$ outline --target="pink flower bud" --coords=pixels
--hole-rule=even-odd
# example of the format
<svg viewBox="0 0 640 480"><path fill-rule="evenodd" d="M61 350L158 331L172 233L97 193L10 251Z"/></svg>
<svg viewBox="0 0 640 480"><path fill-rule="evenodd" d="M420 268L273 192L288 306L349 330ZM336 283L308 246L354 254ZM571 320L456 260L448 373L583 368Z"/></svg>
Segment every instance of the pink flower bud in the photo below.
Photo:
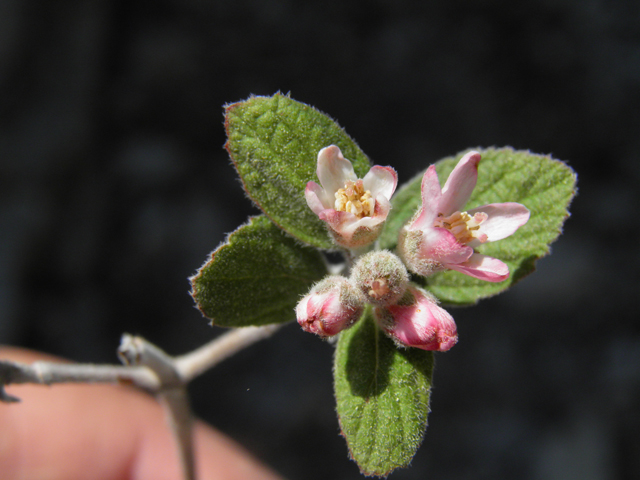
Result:
<svg viewBox="0 0 640 480"><path fill-rule="evenodd" d="M373 310L378 323L388 336L401 346L419 348L424 350L447 351L456 344L458 339L456 326L454 320L448 312L437 305L435 298L424 290L410 286L405 295L397 304L385 307L379 307Z"/></svg>
<svg viewBox="0 0 640 480"><path fill-rule="evenodd" d="M384 250L370 252L359 258L353 267L350 279L355 286L361 291L369 303L379 306L387 306L395 303L405 294L409 279L408 272L400 259L391 252Z"/></svg>
<svg viewBox="0 0 640 480"><path fill-rule="evenodd" d="M341 331L352 326L361 317L364 310L364 298L348 279L338 275L332 275L326 277L314 286L307 295L302 298L296 308L297 321L305 331L316 334L322 337L327 337L335 335Z"/></svg>
<svg viewBox="0 0 640 480"><path fill-rule="evenodd" d="M321 150L318 155L317 166L317 175L321 185L312 181L307 184L305 191L305 197L309 207L327 226L336 243L347 248L357 248L368 245L376 240L380 233L391 207L389 200L393 194L397 185L397 174L391 167L373 166L363 179L358 179L350 161L344 158L338 146L332 145Z"/></svg>

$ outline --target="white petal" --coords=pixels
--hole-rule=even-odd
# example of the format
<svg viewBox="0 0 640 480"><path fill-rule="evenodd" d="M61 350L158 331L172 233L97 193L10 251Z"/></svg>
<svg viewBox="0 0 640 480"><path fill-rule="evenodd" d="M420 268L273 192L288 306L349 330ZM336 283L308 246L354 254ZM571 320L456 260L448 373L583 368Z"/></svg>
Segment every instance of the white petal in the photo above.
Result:
<svg viewBox="0 0 640 480"><path fill-rule="evenodd" d="M338 189L343 188L347 181L356 181L357 177L350 161L344 158L339 148L334 145L322 149L318 154L317 170L316 172L322 186L328 195L333 196Z"/></svg>
<svg viewBox="0 0 640 480"><path fill-rule="evenodd" d="M529 210L523 205L516 203L511 202L507 203L491 204L475 208L468 211L471 216L478 212L484 212L489 216L480 226L479 231L487 235L489 242L500 240L505 238L516 232L518 228L526 224L530 216Z"/></svg>
<svg viewBox="0 0 640 480"><path fill-rule="evenodd" d="M326 194L325 190L320 187L316 182L308 182L305 191L305 198L309 207L314 213L318 214L322 211L328 208L333 208L333 204Z"/></svg>
<svg viewBox="0 0 640 480"><path fill-rule="evenodd" d="M372 197L376 198L380 194L389 200L392 196L397 186L397 173L393 168L389 167L376 166L372 167L363 179L363 185L364 189L370 191Z"/></svg>
<svg viewBox="0 0 640 480"><path fill-rule="evenodd" d="M364 217L360 219L357 219L354 223L344 224L340 233L342 233L347 237L351 237L359 227L366 227L371 229L375 227L380 224L383 220L372 217Z"/></svg>

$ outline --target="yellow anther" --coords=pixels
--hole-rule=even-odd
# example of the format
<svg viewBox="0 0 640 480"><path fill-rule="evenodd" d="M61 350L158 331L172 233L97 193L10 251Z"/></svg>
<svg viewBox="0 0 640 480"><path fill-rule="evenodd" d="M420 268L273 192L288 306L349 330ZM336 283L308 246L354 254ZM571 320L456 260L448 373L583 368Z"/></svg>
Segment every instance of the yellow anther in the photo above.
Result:
<svg viewBox="0 0 640 480"><path fill-rule="evenodd" d="M480 225L489 217L484 212L479 212L472 216L465 212L457 211L446 217L440 213L434 223L434 227L445 228L449 230L455 236L457 241L461 243L466 244L477 238L481 243L487 241L487 236L479 231Z"/></svg>
<svg viewBox="0 0 640 480"><path fill-rule="evenodd" d="M335 210L349 212L360 218L367 216L372 216L374 210L375 202L368 190L364 190L362 179L355 182L346 182L345 186L335 193Z"/></svg>

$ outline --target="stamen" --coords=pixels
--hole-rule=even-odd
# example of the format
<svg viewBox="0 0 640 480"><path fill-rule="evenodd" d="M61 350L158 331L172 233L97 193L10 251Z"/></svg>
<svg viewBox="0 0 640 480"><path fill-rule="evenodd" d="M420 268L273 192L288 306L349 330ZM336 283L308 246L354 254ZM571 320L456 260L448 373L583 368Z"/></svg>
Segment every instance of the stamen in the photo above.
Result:
<svg viewBox="0 0 640 480"><path fill-rule="evenodd" d="M481 225L489 216L483 212L477 212L473 217L466 212L461 212L457 211L447 217L440 213L434 223L434 227L445 228L449 230L455 236L457 241L461 243L466 244L475 239L483 243L487 241L487 235L479 231Z"/></svg>
<svg viewBox="0 0 640 480"><path fill-rule="evenodd" d="M390 291L389 287L388 282L386 278L378 278L372 282L371 287L368 293L373 299L378 299L385 295Z"/></svg>
<svg viewBox="0 0 640 480"><path fill-rule="evenodd" d="M335 194L335 210L349 212L360 218L373 215L375 206L375 201L372 197L370 191L365 191L363 185L363 181L360 179L355 182L350 181L346 183L344 187L338 190Z"/></svg>

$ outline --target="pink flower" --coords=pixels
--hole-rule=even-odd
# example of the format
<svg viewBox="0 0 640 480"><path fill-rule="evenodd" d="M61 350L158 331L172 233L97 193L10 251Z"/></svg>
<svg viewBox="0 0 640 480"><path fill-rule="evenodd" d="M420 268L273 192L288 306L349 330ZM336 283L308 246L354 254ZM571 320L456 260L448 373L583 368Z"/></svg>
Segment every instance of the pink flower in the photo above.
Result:
<svg viewBox="0 0 640 480"><path fill-rule="evenodd" d="M501 240L511 235L528 221L530 213L526 207L517 203L507 203L491 204L464 211L463 208L469 199L477 181L477 168L481 157L478 152L472 151L462 157L441 190L435 166L431 165L426 171L422 181L422 205L413 220L401 230L399 240L399 251L409 269L416 273L426 276L447 269L455 270L473 277L492 282L498 282L507 279L509 275L508 266L500 260L474 252L474 248L483 243Z"/></svg>
<svg viewBox="0 0 640 480"><path fill-rule="evenodd" d="M373 310L379 325L396 343L402 346L419 348L425 350L446 351L453 347L458 341L457 330L454 320L448 312L437 305L436 300L427 292L419 288L409 287L408 292L408 299L404 298L397 304L385 307L379 307Z"/></svg>
<svg viewBox="0 0 640 480"><path fill-rule="evenodd" d="M386 219L391 206L389 201L397 185L397 173L390 167L373 166L363 179L358 179L350 161L345 159L337 146L332 145L321 150L318 155L317 174L321 186L312 181L307 184L305 191L306 200L309 206L327 225L336 242L343 247L352 248L364 246L374 241L378 236Z"/></svg>
<svg viewBox="0 0 640 480"><path fill-rule="evenodd" d="M361 293L345 278L338 275L332 275L326 277L314 286L310 291L298 304L296 308L297 321L305 331L324 337L332 336L353 325L361 316L364 310L364 299Z"/></svg>

